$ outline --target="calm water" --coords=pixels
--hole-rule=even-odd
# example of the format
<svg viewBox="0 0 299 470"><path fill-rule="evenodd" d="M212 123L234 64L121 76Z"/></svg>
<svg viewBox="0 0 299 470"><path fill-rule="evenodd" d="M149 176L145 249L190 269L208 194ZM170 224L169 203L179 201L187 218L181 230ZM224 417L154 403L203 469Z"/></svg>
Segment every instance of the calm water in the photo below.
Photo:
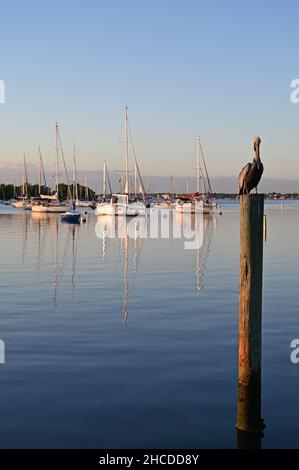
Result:
<svg viewBox="0 0 299 470"><path fill-rule="evenodd" d="M0 337L6 344L6 365L0 365L0 423L1 447L76 447L121 448L150 447L157 448L236 447L235 423L237 379L237 326L239 263L239 210L235 204L225 204L222 216L205 220L203 248L199 250L185 250L183 240L98 239L95 234L96 217L91 213L85 225L73 226L61 223L55 215L44 217L2 208L0 218L1 263L0 278ZM299 383L299 366L290 362L290 341L299 336L298 285L298 228L299 204L286 203L282 209L279 205L267 205L268 237L265 246L263 405L263 416L267 425L262 447L298 447L299 423L298 389ZM99 231L104 223L99 220Z"/></svg>

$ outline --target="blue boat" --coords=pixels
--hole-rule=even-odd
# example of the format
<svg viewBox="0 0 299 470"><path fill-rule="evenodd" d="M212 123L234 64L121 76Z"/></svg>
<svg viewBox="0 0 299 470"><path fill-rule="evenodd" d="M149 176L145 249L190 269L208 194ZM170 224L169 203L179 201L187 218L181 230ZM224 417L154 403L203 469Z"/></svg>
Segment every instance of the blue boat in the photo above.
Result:
<svg viewBox="0 0 299 470"><path fill-rule="evenodd" d="M73 204L71 208L66 212L61 214L60 215L62 221L72 223L80 223L81 213L78 211L76 211L75 204Z"/></svg>

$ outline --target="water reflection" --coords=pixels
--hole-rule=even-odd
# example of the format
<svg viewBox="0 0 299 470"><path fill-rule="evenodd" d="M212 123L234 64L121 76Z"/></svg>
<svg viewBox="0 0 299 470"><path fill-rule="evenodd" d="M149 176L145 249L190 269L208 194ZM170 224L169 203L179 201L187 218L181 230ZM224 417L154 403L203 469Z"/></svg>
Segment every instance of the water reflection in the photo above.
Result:
<svg viewBox="0 0 299 470"><path fill-rule="evenodd" d="M263 435L262 433L258 434L246 432L238 429L236 430L237 434L237 448L245 450L246 449L262 449L262 441Z"/></svg>
<svg viewBox="0 0 299 470"><path fill-rule="evenodd" d="M38 277L43 263L43 254L47 248L52 248L52 269L53 273L52 292L52 300L55 307L58 305L58 297L59 289L67 264L70 263L70 281L72 288L72 300L75 296L76 276L76 268L78 245L79 227L74 224L61 224L59 218L55 215L32 213L30 218L25 216L25 226L27 227L30 220L37 234L36 241L36 249L37 253L36 260L36 272ZM23 249L23 257L25 261L25 249ZM27 234L28 228L25 229Z"/></svg>
<svg viewBox="0 0 299 470"><path fill-rule="evenodd" d="M208 259L211 248L212 239L213 233L216 228L217 224L217 218L209 216L204 218L203 223L203 243L200 248L196 250L195 263L195 279L196 289L199 296L204 288L204 277L207 271Z"/></svg>
<svg viewBox="0 0 299 470"><path fill-rule="evenodd" d="M23 217L20 218L22 228L20 231L20 232L22 235L22 263L24 264L26 256L27 251L28 233L29 217L27 213L25 212L24 211Z"/></svg>
<svg viewBox="0 0 299 470"><path fill-rule="evenodd" d="M27 262L28 243L34 243L36 273L38 278L43 267L48 264L49 256L53 260L49 267L52 271L52 302L56 308L58 304L59 289L68 266L70 271L71 297L75 299L76 283L76 267L77 263L79 234L83 227L72 224L62 224L55 214L24 213L18 218L22 240L22 263ZM150 239L153 232L149 225L149 220L145 217L137 217L130 219L121 217L112 218L108 216L102 216L95 219L91 216L87 223L92 231L94 220L96 225L96 236L101 239L101 249L100 256L102 262L108 261L108 253L116 257L121 263L120 267L122 286L122 322L127 325L129 315L128 311L130 291L134 283L134 279L138 274L138 267L143 247L146 240ZM202 219L201 225L196 221L194 216L187 218L182 214L168 214L160 214L159 225L162 218L167 218L168 230L163 229L153 238L161 239L178 240L183 239L178 248L184 251L184 240L181 234L202 231L202 242L201 246L191 251L194 262L195 289L198 295L202 293L204 286L204 277L206 273L213 235L217 221L216 217L207 216Z"/></svg>
<svg viewBox="0 0 299 470"><path fill-rule="evenodd" d="M122 260L122 282L123 286L122 311L122 320L124 324L127 324L129 316L128 308L131 284L133 283L133 277L137 275L139 260L144 243L150 237L152 228L149 225L149 219L144 217L137 217L130 219L119 217L113 218L109 216L99 216L97 219L95 232L101 240L101 259L105 262L109 245L114 242L116 244L115 249L118 253L119 259ZM217 218L208 216L201 219L202 241L201 246L194 251L195 267L195 287L199 296L202 292L204 285L203 279L206 273L213 234L217 224ZM163 216L168 217L169 227L168 233L170 241L181 237L182 233L186 232L186 227L196 233L199 225L196 216L186 217L182 214L173 214L169 212ZM165 238L166 231L160 230L158 237L153 237L160 239ZM181 248L183 251L184 247L182 242Z"/></svg>

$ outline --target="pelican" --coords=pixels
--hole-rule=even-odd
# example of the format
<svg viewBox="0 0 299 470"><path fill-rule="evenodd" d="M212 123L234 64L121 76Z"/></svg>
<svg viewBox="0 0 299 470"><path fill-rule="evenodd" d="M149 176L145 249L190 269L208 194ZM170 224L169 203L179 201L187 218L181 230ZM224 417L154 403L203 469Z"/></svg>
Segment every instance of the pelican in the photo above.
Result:
<svg viewBox="0 0 299 470"><path fill-rule="evenodd" d="M242 170L239 176L239 195L245 194L249 194L251 190L255 188L257 194L257 187L261 179L264 169L263 165L260 158L260 149L261 139L257 135L253 141L255 154L252 163L248 163Z"/></svg>

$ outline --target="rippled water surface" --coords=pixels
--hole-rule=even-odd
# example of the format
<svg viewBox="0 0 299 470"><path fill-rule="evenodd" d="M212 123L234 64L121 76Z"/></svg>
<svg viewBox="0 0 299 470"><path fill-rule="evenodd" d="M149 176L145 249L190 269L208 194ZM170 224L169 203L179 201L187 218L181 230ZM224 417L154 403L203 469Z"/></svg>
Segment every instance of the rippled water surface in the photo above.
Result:
<svg viewBox="0 0 299 470"><path fill-rule="evenodd" d="M164 448L237 447L235 426L237 379L237 324L239 269L239 207L226 202L223 206L223 214L204 220L204 242L201 250L186 250L182 239L98 238L95 232L96 222L98 236L108 223L89 213L86 224L70 225L61 223L56 216L40 216L5 208L0 209L0 235L1 257L0 280L0 337L6 345L6 364L0 366L0 447L37 447L126 448L143 447ZM299 366L290 362L290 341L299 336L298 288L298 228L299 206L295 203L266 205L268 232L265 247L264 292L263 397L263 416L267 425L262 447L298 447L299 421L298 391L299 381Z"/></svg>

